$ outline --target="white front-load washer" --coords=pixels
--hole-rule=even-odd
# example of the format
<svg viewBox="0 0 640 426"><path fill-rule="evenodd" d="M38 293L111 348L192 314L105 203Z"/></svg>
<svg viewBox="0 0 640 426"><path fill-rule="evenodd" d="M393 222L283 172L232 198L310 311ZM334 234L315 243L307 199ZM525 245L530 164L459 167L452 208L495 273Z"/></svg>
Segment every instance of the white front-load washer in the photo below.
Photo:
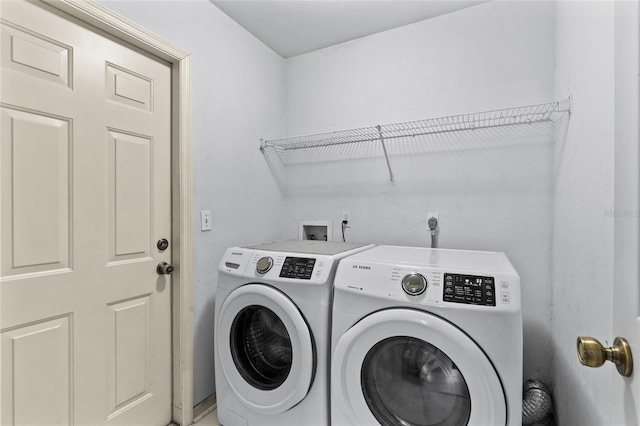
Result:
<svg viewBox="0 0 640 426"><path fill-rule="evenodd" d="M215 301L216 315L215 338L215 373L218 417L221 424L226 426L245 425L326 425L330 423L329 403L330 322L333 281L339 259L374 246L363 244L303 240L291 240L228 249L221 260Z"/></svg>
<svg viewBox="0 0 640 426"><path fill-rule="evenodd" d="M331 407L332 426L358 425L449 426L467 425L478 426L521 425L522 389L522 324L519 276L504 253L387 246L378 246L343 260L339 265L335 281L332 330Z"/></svg>

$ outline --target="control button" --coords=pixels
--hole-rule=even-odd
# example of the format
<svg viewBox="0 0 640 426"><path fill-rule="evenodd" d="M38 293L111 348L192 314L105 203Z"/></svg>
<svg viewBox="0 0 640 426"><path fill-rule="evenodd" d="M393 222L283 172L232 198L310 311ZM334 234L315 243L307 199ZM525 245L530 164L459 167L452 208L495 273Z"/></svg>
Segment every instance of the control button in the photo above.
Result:
<svg viewBox="0 0 640 426"><path fill-rule="evenodd" d="M426 290L427 286L427 281L425 277L420 274L414 273L403 276L405 277L402 280L402 287L405 292L410 295L415 296L422 294Z"/></svg>
<svg viewBox="0 0 640 426"><path fill-rule="evenodd" d="M501 280L500 285L503 288L507 288L509 287L509 283L506 281L502 281Z"/></svg>
<svg viewBox="0 0 640 426"><path fill-rule="evenodd" d="M502 291L501 296L502 303L509 304L510 302L509 293L507 292L503 292Z"/></svg>
<svg viewBox="0 0 640 426"><path fill-rule="evenodd" d="M258 260L258 261L256 265L256 271L260 274L264 274L268 272L272 267L274 262L272 258L270 257L263 257Z"/></svg>

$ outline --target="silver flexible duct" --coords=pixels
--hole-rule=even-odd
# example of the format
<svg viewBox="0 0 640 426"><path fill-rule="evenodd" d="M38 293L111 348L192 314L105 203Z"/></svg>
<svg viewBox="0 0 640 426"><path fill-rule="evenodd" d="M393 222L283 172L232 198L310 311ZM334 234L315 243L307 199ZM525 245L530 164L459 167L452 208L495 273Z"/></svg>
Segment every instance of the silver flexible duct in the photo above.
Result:
<svg viewBox="0 0 640 426"><path fill-rule="evenodd" d="M553 409L553 404L550 390L545 384L539 381L530 380L525 383L524 389L522 411L522 420L523 426L527 426L537 424L548 424L551 420L551 416L549 416Z"/></svg>

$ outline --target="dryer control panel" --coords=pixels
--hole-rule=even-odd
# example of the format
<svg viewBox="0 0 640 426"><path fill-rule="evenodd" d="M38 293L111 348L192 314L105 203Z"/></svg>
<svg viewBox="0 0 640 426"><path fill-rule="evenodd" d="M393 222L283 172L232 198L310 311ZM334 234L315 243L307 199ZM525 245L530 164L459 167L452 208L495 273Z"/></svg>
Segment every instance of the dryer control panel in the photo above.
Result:
<svg viewBox="0 0 640 426"><path fill-rule="evenodd" d="M412 248L389 246L378 246L369 250L348 257L340 262L337 271L334 287L336 294L343 291L372 298L383 299L387 303L395 303L425 306L441 306L451 309L470 311L499 312L516 312L521 311L520 278L504 253L496 252L478 252L457 250ZM422 286L422 278L426 284Z"/></svg>
<svg viewBox="0 0 640 426"><path fill-rule="evenodd" d="M493 277L444 273L444 278L443 301L448 302L460 303L489 306L496 306L495 295L495 281Z"/></svg>

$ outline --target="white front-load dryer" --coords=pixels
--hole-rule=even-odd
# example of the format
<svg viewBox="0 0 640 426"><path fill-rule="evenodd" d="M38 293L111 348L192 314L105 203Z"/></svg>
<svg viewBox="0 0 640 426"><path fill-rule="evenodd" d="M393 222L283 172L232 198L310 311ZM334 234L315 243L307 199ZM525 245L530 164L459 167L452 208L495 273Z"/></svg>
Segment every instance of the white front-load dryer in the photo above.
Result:
<svg viewBox="0 0 640 426"><path fill-rule="evenodd" d="M330 323L333 282L339 259L372 247L373 245L303 240L291 240L228 249L221 260L215 302L216 314L215 337L215 373L218 417L223 426L247 425L326 425L330 423L329 402Z"/></svg>
<svg viewBox="0 0 640 426"><path fill-rule="evenodd" d="M519 276L504 253L387 246L378 246L342 260L336 273L333 308L331 383L331 416L333 426L391 425L450 426L480 426L521 425L522 389L522 324Z"/></svg>

